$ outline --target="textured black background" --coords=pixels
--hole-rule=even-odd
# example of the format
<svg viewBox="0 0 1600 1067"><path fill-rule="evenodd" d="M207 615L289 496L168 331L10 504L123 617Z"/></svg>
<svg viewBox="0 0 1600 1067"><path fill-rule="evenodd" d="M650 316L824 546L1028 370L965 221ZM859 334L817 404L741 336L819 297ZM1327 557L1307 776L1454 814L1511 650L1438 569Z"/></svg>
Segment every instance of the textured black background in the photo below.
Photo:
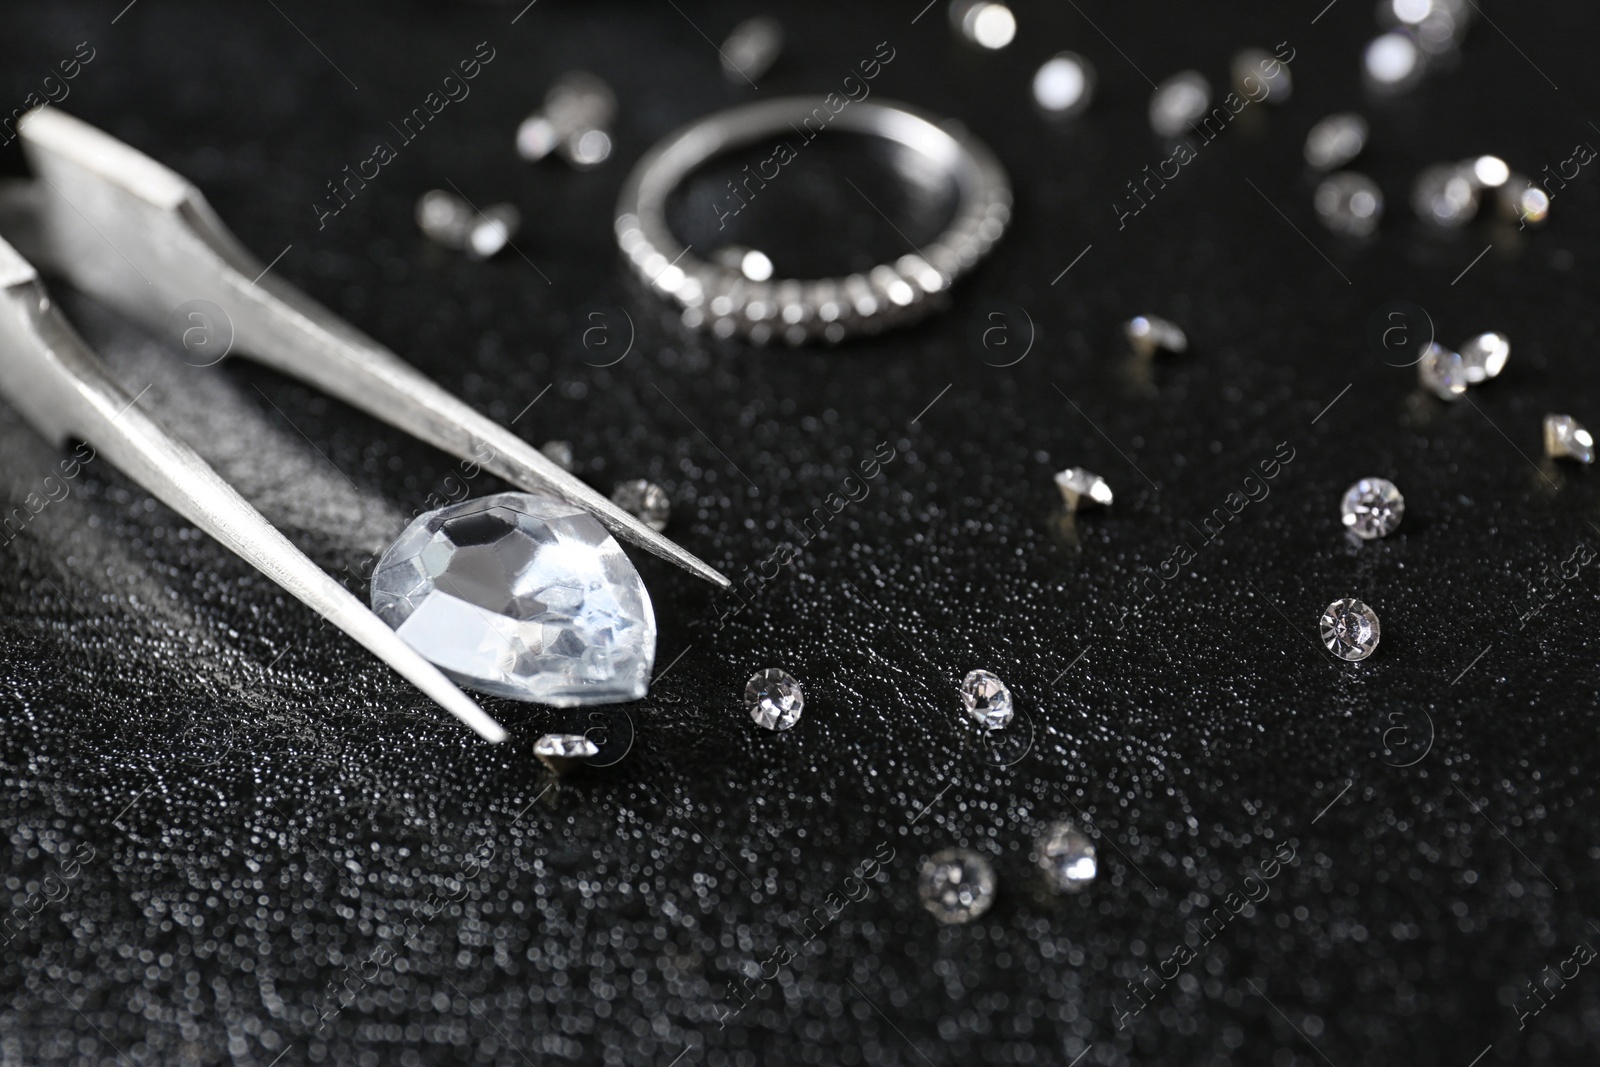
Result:
<svg viewBox="0 0 1600 1067"><path fill-rule="evenodd" d="M1600 1029L1593 965L1518 1028L1535 974L1600 941L1595 816L1596 568L1551 578L1581 543L1600 544L1592 473L1541 460L1539 418L1560 409L1596 423L1593 294L1600 211L1592 165L1558 195L1544 231L1424 233L1406 203L1421 166L1491 150L1532 174L1596 140L1592 8L1487 1L1457 67L1390 103L1363 95L1357 57L1375 25L1367 0L1221 5L1025 4L1017 43L995 55L962 48L937 4L777 4L790 44L759 90L724 80L712 45L749 11L737 5L537 3L512 25L517 6L162 2L6 4L0 78L9 111L85 39L96 50L63 105L194 179L246 244L280 273L502 422L551 389L516 425L532 441L568 437L593 483L650 476L674 498L673 538L743 579L883 441L897 454L857 502L719 629L733 599L635 552L658 608L662 680L629 713L636 732L626 759L550 786L529 748L562 714L490 699L513 740L491 749L104 463L91 465L4 550L0 885L17 907L76 854L65 887L0 952L0 1063L740 1063L1429 1064L1592 1063ZM611 208L625 169L656 137L714 108L782 92L833 89L882 40L896 50L873 90L964 121L1003 158L1017 189L1016 225L942 318L838 351L754 351L684 335L625 279L611 241ZM451 459L247 362L195 371L160 342L78 299L68 309L125 380L326 567L357 570L456 469ZM936 208L899 193L880 157L829 151L796 164L791 185L740 219L741 235L788 264L854 265L905 245L833 168L842 164L915 241L938 226ZM1192 65L1221 85L1235 49L1294 47L1294 100L1251 107L1140 214L1116 225L1125 183L1167 154L1144 122L1150 82ZM1492 327L1514 338L1511 368L1455 406L1416 395L1412 371L1384 366L1362 340L1374 312L1396 298L1424 306L1446 344ZM1366 169L1391 200L1375 243L1345 244L1316 224L1299 147L1314 120L1351 107L1373 120ZM620 95L617 157L593 174L518 161L511 133L559 71L597 71ZM452 183L478 203L513 200L528 219L515 252L475 265L425 243L410 218L416 195ZM496 51L481 77L323 230L312 204L483 40ZM993 858L1000 898L981 921L942 929L916 903L918 860L955 843ZM1126 983L1196 937L1190 924L1287 844L1296 859L1125 1028ZM1028 854L1039 827L1064 815L1099 834L1102 872L1091 892L1063 901L1040 896ZM977 666L1011 683L1032 748L1009 768L973 746L954 689ZM722 1026L736 976L754 973L858 863L893 849L881 877ZM1029 106L1032 69L1065 46L1099 65L1101 99L1075 126L1052 126ZM1398 536L1352 548L1336 524L1339 492L1371 473L1397 480L1409 507ZM1324 603L1360 595L1382 616L1383 646L1359 666L1333 661L1314 638ZM754 729L739 703L745 677L773 665L804 680L806 717L785 735ZM8 500L38 492L60 457L5 412L0 465ZM1126 358L1117 324L1145 310L1181 321L1193 351L1146 367ZM1062 524L1050 473L1076 463L1112 480L1115 509ZM1193 529L1284 442L1295 457L1213 544ZM375 954L394 955L320 1031L330 983ZM1188 539L1198 556L1143 607L1132 587ZM610 369L579 339L597 321L633 349ZM1004 351L975 344L997 309L1011 328ZM1524 624L1542 574L1555 598Z"/></svg>

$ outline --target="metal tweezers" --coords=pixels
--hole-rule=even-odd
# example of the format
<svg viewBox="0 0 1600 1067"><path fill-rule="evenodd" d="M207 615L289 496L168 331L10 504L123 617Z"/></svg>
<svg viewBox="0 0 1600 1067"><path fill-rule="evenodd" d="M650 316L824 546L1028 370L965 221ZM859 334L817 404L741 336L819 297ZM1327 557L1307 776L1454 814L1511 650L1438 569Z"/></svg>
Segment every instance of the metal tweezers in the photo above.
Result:
<svg viewBox="0 0 1600 1067"><path fill-rule="evenodd" d="M0 199L0 393L33 428L58 448L78 438L169 507L208 533L372 652L491 743L505 739L503 728L337 581L317 567L194 452L142 411L51 303L34 262L99 301L158 328L174 308L187 301L210 300L230 316L240 353L314 386L454 456L477 463L516 486L559 498L592 514L613 533L725 588L731 585L722 574L606 499L511 432L434 384L389 351L266 270L230 234L196 187L171 170L103 132L48 106L29 113L16 127L36 181L12 183Z"/></svg>

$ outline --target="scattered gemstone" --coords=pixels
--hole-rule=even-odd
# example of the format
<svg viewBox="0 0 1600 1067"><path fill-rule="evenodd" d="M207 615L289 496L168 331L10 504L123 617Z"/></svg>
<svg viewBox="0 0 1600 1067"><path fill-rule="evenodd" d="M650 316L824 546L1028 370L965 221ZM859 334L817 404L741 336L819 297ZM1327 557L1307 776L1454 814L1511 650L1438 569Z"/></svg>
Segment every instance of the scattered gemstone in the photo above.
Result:
<svg viewBox="0 0 1600 1067"><path fill-rule="evenodd" d="M1441 164L1426 168L1418 176L1412 189L1412 206L1418 217L1424 221L1443 228L1457 228L1471 221L1476 216L1479 200L1478 189L1472 178L1471 168L1448 164Z"/></svg>
<svg viewBox="0 0 1600 1067"><path fill-rule="evenodd" d="M753 82L763 76L777 60L783 48L784 35L781 23L769 16L756 16L739 23L730 34L719 51L723 70L730 80L741 83Z"/></svg>
<svg viewBox="0 0 1600 1067"><path fill-rule="evenodd" d="M1466 162L1465 166L1474 182L1482 188L1500 188L1512 177L1509 167L1501 158L1491 155L1483 155Z"/></svg>
<svg viewBox="0 0 1600 1067"><path fill-rule="evenodd" d="M1071 823L1063 821L1049 824L1036 842L1038 863L1056 892L1076 893L1089 887L1097 875L1096 849L1092 840Z"/></svg>
<svg viewBox="0 0 1600 1067"><path fill-rule="evenodd" d="M1424 51L1436 55L1450 52L1459 47L1470 22L1471 11L1466 0L1386 0L1379 8L1380 21L1387 25L1405 27Z"/></svg>
<svg viewBox="0 0 1600 1067"><path fill-rule="evenodd" d="M636 479L616 483L611 498L613 503L657 532L664 530L668 523L671 511L671 503L665 491L653 482L643 479Z"/></svg>
<svg viewBox="0 0 1600 1067"><path fill-rule="evenodd" d="M1211 89L1208 81L1198 71L1186 70L1172 75L1156 88L1149 103L1148 116L1151 127L1161 137L1175 137L1190 128L1190 124L1206 112L1210 104Z"/></svg>
<svg viewBox="0 0 1600 1067"><path fill-rule="evenodd" d="M1399 527L1404 513L1404 498L1393 482L1380 478L1364 478L1351 485L1341 500L1341 517L1343 525L1360 539L1367 540L1385 537Z"/></svg>
<svg viewBox="0 0 1600 1067"><path fill-rule="evenodd" d="M383 554L372 577L372 609L412 647L462 684L494 695L561 706L610 703L644 697L655 655L656 625L650 598L635 568L607 530L586 511L546 497L523 493L505 493L452 504L419 516Z"/></svg>
<svg viewBox="0 0 1600 1067"><path fill-rule="evenodd" d="M988 860L970 849L953 848L940 851L924 860L920 870L919 895L925 907L940 923L955 924L968 922L986 913L994 901L996 885L994 870Z"/></svg>
<svg viewBox="0 0 1600 1067"><path fill-rule="evenodd" d="M488 259L508 245L520 225L520 212L511 204L493 204L480 211L474 208L463 198L442 190L431 190L418 199L415 214L419 227L426 236L443 246L462 252L475 259Z"/></svg>
<svg viewBox="0 0 1600 1067"><path fill-rule="evenodd" d="M1510 343L1506 335L1492 330L1471 338L1461 346L1459 351L1462 358L1465 377L1469 384L1477 384L1499 375L1507 363L1510 352Z"/></svg>
<svg viewBox="0 0 1600 1067"><path fill-rule="evenodd" d="M573 447L570 442L563 440L550 440L540 447L541 453L564 471L571 472L575 462Z"/></svg>
<svg viewBox="0 0 1600 1067"><path fill-rule="evenodd" d="M1467 371L1462 357L1457 353L1444 348L1435 342L1429 342L1417 364L1419 384L1442 399L1453 401L1461 398L1465 393L1468 383Z"/></svg>
<svg viewBox="0 0 1600 1067"><path fill-rule="evenodd" d="M1068 511L1073 512L1083 509L1109 506L1113 501L1113 494L1109 485L1103 478L1082 468L1072 467L1055 474L1054 479Z"/></svg>
<svg viewBox="0 0 1600 1067"><path fill-rule="evenodd" d="M599 746L582 734L546 734L535 743L533 752L553 773L560 775L571 769L573 765L599 754Z"/></svg>
<svg viewBox="0 0 1600 1067"><path fill-rule="evenodd" d="M800 682L783 670L767 669L752 676L745 687L744 700L753 720L760 726L777 731L787 730L799 722L804 706L804 697Z"/></svg>
<svg viewBox="0 0 1600 1067"><path fill-rule="evenodd" d="M611 139L607 131L615 117L617 106L615 95L603 80L587 72L575 71L561 75L547 93L542 110L527 117L517 129L516 145L519 155L527 161L539 161L554 152L575 166L585 168L597 165L611 154Z"/></svg>
<svg viewBox="0 0 1600 1067"><path fill-rule="evenodd" d="M1594 462L1595 450L1593 436L1571 415L1546 414L1543 424L1545 451L1548 457L1571 459L1581 463L1589 464Z"/></svg>
<svg viewBox="0 0 1600 1067"><path fill-rule="evenodd" d="M1069 51L1059 53L1043 64L1036 72L1033 81L1033 96L1040 108L1054 116L1069 117L1082 113L1092 102L1096 81L1095 68L1086 58Z"/></svg>
<svg viewBox="0 0 1600 1067"><path fill-rule="evenodd" d="M1140 315L1128 320L1124 325L1124 332L1136 354L1148 357L1159 351L1182 353L1188 349L1188 340L1183 330L1174 323L1158 317Z"/></svg>
<svg viewBox="0 0 1600 1067"><path fill-rule="evenodd" d="M1321 171L1335 170L1354 160L1364 150L1369 134L1368 122L1358 114L1346 112L1329 115L1314 125L1308 133L1304 148L1305 159L1315 169Z"/></svg>
<svg viewBox="0 0 1600 1067"><path fill-rule="evenodd" d="M1551 199L1548 193L1521 175L1514 174L1497 190L1497 200L1502 217L1522 224L1539 226L1548 220Z"/></svg>
<svg viewBox="0 0 1600 1067"><path fill-rule="evenodd" d="M960 688L961 699L969 716L978 723L990 730L998 730L1009 724L1013 716L1013 698L1008 688L996 675L984 670L974 670L966 676Z"/></svg>
<svg viewBox="0 0 1600 1067"><path fill-rule="evenodd" d="M1374 611L1360 601L1352 598L1344 598L1331 603L1325 610L1320 621L1321 636L1328 650L1341 659L1354 662L1367 658L1378 646L1380 635L1379 621Z"/></svg>
<svg viewBox="0 0 1600 1067"><path fill-rule="evenodd" d="M996 50L1006 47L1014 39L1017 27L1014 14L1005 4L967 0L955 0L950 7L950 17L953 25L964 39L984 49Z"/></svg>
<svg viewBox="0 0 1600 1067"><path fill-rule="evenodd" d="M1394 30L1370 41L1363 54L1363 68L1367 83L1374 89L1384 92L1398 92L1409 88L1417 83L1425 72L1426 56L1409 33Z"/></svg>
<svg viewBox="0 0 1600 1067"><path fill-rule="evenodd" d="M1270 53L1258 48L1247 48L1236 53L1231 62L1230 71L1233 86L1242 96L1253 101L1258 99L1277 105L1286 104L1292 95L1293 83L1289 67Z"/></svg>
<svg viewBox="0 0 1600 1067"><path fill-rule="evenodd" d="M729 245L719 249L712 254L713 260L722 266L738 272L748 280L758 282L766 281L772 277L774 266L768 256L760 251L736 245Z"/></svg>
<svg viewBox="0 0 1600 1067"><path fill-rule="evenodd" d="M1375 231L1383 215L1384 201L1381 189L1369 178L1352 170L1327 176L1318 186L1314 195L1314 207L1319 218L1330 231L1348 237L1367 237Z"/></svg>

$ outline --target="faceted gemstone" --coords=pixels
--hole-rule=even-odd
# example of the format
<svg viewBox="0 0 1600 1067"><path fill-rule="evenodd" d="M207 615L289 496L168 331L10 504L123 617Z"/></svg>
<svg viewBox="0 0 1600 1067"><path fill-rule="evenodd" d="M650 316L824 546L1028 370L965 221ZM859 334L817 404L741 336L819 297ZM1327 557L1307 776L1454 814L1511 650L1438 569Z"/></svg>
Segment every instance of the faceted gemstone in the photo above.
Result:
<svg viewBox="0 0 1600 1067"><path fill-rule="evenodd" d="M552 461L564 471L571 472L574 465L574 453L572 444L568 441L562 440L550 440L540 447L540 452Z"/></svg>
<svg viewBox="0 0 1600 1067"><path fill-rule="evenodd" d="M1148 116L1151 127L1161 137L1175 137L1189 129L1192 122L1207 112L1211 97L1211 88L1204 76L1192 69L1175 73L1156 87L1149 103Z"/></svg>
<svg viewBox="0 0 1600 1067"><path fill-rule="evenodd" d="M1188 343L1186 335L1180 327L1170 321L1154 316L1139 315L1124 323L1124 333L1136 354L1147 357L1153 355L1158 351L1181 353L1187 351Z"/></svg>
<svg viewBox="0 0 1600 1067"><path fill-rule="evenodd" d="M1068 512L1075 512L1081 509L1109 506L1113 501L1113 494L1109 485L1103 478L1082 468L1072 467L1057 473L1054 478Z"/></svg>
<svg viewBox="0 0 1600 1067"><path fill-rule="evenodd" d="M1070 823L1063 821L1054 823L1046 827L1036 843L1037 860L1051 885L1058 892L1075 893L1087 888L1097 875L1096 849L1092 840Z"/></svg>
<svg viewBox="0 0 1600 1067"><path fill-rule="evenodd" d="M996 730L1005 727L1013 718L1013 700L1008 688L995 674L982 670L974 670L966 676L960 688L961 698L969 716L987 729Z"/></svg>
<svg viewBox="0 0 1600 1067"><path fill-rule="evenodd" d="M1314 206L1319 218L1330 231L1344 236L1366 237L1375 231L1382 217L1384 206L1383 195L1376 183L1366 176L1352 171L1346 171L1328 176L1318 186L1314 195Z"/></svg>
<svg viewBox="0 0 1600 1067"><path fill-rule="evenodd" d="M1369 540L1386 536L1400 526L1404 511L1404 498L1392 482L1381 478L1363 478L1349 487L1341 502L1341 516L1343 525L1362 540Z"/></svg>
<svg viewBox="0 0 1600 1067"><path fill-rule="evenodd" d="M1457 353L1446 349L1434 342L1429 342L1417 364L1419 384L1442 399L1453 401L1464 395L1468 384L1467 372L1461 356Z"/></svg>
<svg viewBox="0 0 1600 1067"><path fill-rule="evenodd" d="M1328 650L1340 658L1349 661L1359 661L1369 656L1378 645L1380 634L1379 620L1373 611L1361 601L1351 598L1344 598L1331 603L1325 610L1320 621L1321 636Z"/></svg>
<svg viewBox="0 0 1600 1067"><path fill-rule="evenodd" d="M1464 373L1469 384L1476 384L1499 375L1504 368L1509 357L1510 349L1509 339L1502 333L1490 331L1471 338L1460 347Z"/></svg>
<svg viewBox="0 0 1600 1067"><path fill-rule="evenodd" d="M1479 198L1478 188L1472 177L1472 168L1453 164L1441 164L1426 168L1419 174L1413 186L1412 205L1417 216L1425 222L1444 228L1459 228L1472 220L1477 213Z"/></svg>
<svg viewBox="0 0 1600 1067"><path fill-rule="evenodd" d="M1594 462L1595 454L1594 440L1590 433L1571 415L1546 414L1543 425L1545 452L1550 458L1565 458L1588 464Z"/></svg>
<svg viewBox="0 0 1600 1067"><path fill-rule="evenodd" d="M1534 185L1524 175L1514 174L1497 191L1498 204L1501 215L1509 221L1517 221L1521 225L1540 226L1547 220L1550 208L1550 197L1546 191Z"/></svg>
<svg viewBox="0 0 1600 1067"><path fill-rule="evenodd" d="M585 511L549 498L525 493L505 493L458 503L418 516L381 558L372 578L372 609L410 645L463 685L499 696L563 706L619 702L645 696L655 653L656 625L650 598L635 568L606 529Z"/></svg>
<svg viewBox="0 0 1600 1067"><path fill-rule="evenodd" d="M1287 103L1292 94L1293 84L1289 66L1260 48L1246 48L1235 54L1230 65L1230 73L1233 86L1241 96L1253 100L1261 100L1276 105Z"/></svg>
<svg viewBox="0 0 1600 1067"><path fill-rule="evenodd" d="M756 16L747 19L737 25L719 50L724 72L732 82L743 84L756 81L768 71L780 55L784 42L783 28L776 18L768 16Z"/></svg>
<svg viewBox="0 0 1600 1067"><path fill-rule="evenodd" d="M599 746L582 734L545 734L535 744L533 753L557 775L563 774L578 762L599 754Z"/></svg>
<svg viewBox="0 0 1600 1067"><path fill-rule="evenodd" d="M984 857L968 849L952 848L934 854L922 863L919 878L919 895L924 905L939 922L947 924L965 923L984 914L993 905L996 883L993 867Z"/></svg>
<svg viewBox="0 0 1600 1067"><path fill-rule="evenodd" d="M1375 38L1367 45L1363 55L1363 68L1367 84L1379 92L1394 93L1410 88L1420 80L1426 69L1426 55L1408 32L1392 31Z"/></svg>
<svg viewBox="0 0 1600 1067"><path fill-rule="evenodd" d="M768 669L759 672L748 680L744 694L744 700L753 720L760 726L777 731L788 730L800 720L804 705L804 697L800 682L782 670Z"/></svg>
<svg viewBox="0 0 1600 1067"><path fill-rule="evenodd" d="M662 531L667 525L671 511L670 500L664 490L654 483L643 479L638 479L616 483L611 499L614 504L658 532Z"/></svg>
<svg viewBox="0 0 1600 1067"><path fill-rule="evenodd" d="M1314 125L1308 133L1304 148L1305 159L1315 169L1321 171L1336 170L1356 158L1363 150L1367 141L1369 129L1367 122L1361 115L1346 112L1329 115Z"/></svg>
<svg viewBox="0 0 1600 1067"><path fill-rule="evenodd" d="M1050 115L1065 118L1082 113L1092 102L1096 81L1095 69L1087 59L1069 50L1055 55L1038 69L1033 80L1033 95L1038 106Z"/></svg>

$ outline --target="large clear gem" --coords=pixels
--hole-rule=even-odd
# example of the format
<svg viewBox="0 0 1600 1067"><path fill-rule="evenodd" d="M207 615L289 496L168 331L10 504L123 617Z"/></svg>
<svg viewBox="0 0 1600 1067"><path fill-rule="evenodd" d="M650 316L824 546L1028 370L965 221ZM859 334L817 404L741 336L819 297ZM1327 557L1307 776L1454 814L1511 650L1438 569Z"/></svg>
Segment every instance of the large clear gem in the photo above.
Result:
<svg viewBox="0 0 1600 1067"><path fill-rule="evenodd" d="M946 924L964 923L982 915L991 907L995 897L996 883L993 867L984 857L968 849L953 848L938 852L923 862L919 875L919 895L924 905L937 920Z"/></svg>
<svg viewBox="0 0 1600 1067"><path fill-rule="evenodd" d="M1381 478L1363 478L1349 487L1341 502L1341 517L1343 525L1363 541L1385 537L1400 525L1404 512L1404 499L1397 487L1389 480Z"/></svg>
<svg viewBox="0 0 1600 1067"><path fill-rule="evenodd" d="M1320 621L1321 636L1330 652L1346 661L1359 661L1369 656L1378 645L1380 637L1380 623L1374 611L1364 603L1353 598L1343 598L1332 603L1326 608Z"/></svg>
<svg viewBox="0 0 1600 1067"><path fill-rule="evenodd" d="M451 505L418 517L380 559L372 580L372 607L405 641L461 684L490 694L560 706L611 703L644 697L655 655L656 625L650 599L639 575L611 535L587 512L545 497L521 493L505 493Z"/></svg>
<svg viewBox="0 0 1600 1067"><path fill-rule="evenodd" d="M804 707L804 695L800 683L786 672L776 669L766 669L749 678L744 694L744 700L754 722L768 729L780 731L789 729L799 721Z"/></svg>
<svg viewBox="0 0 1600 1067"><path fill-rule="evenodd" d="M1012 720L1014 707L1012 696L1008 688L996 675L984 670L974 670L966 675L960 688L960 695L968 715L976 722L990 730L1002 729Z"/></svg>

